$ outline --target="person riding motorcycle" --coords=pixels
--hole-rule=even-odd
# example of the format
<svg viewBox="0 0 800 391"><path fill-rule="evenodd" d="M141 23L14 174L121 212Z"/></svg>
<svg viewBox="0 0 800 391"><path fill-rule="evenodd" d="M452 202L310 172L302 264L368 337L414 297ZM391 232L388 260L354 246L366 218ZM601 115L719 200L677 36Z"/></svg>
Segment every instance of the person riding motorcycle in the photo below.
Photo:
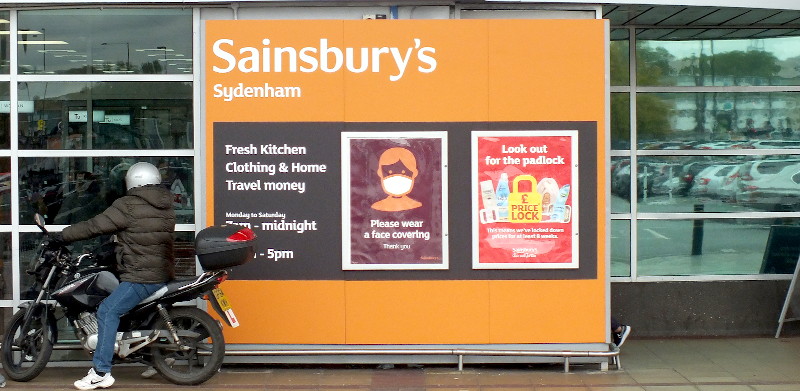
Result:
<svg viewBox="0 0 800 391"><path fill-rule="evenodd" d="M130 167L125 177L127 194L117 199L104 211L91 219L68 226L59 234L53 234L53 242L67 243L115 233L118 244L116 269L121 284L100 305L97 315L99 329L97 346L93 356L93 366L86 376L74 382L76 388L82 390L110 387L115 381L111 374L115 339L121 316L162 287L174 277L174 236L176 217L173 207L173 196L169 189L161 185L161 175L155 166L146 162L139 162Z"/></svg>

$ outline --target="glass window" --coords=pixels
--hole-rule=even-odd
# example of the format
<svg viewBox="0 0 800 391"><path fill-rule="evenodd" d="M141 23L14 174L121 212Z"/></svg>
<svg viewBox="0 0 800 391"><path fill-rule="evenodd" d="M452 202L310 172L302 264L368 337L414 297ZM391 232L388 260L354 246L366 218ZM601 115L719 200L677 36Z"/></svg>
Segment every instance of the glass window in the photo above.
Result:
<svg viewBox="0 0 800 391"><path fill-rule="evenodd" d="M193 176L194 165L192 157L136 158L101 157L65 158L41 158L20 158L19 170L20 193L20 224L33 224L33 217L36 212L45 215L47 224L72 224L91 218L106 209L115 200L125 194L124 178L130 165L139 161L148 161L158 166L162 174L162 183L170 188L174 195L174 207L176 211L178 223L194 223Z"/></svg>
<svg viewBox="0 0 800 391"><path fill-rule="evenodd" d="M610 106L611 149L626 150L630 149L630 94L626 93L611 93Z"/></svg>
<svg viewBox="0 0 800 391"><path fill-rule="evenodd" d="M3 273L0 277L0 299L7 300L12 300L12 269L11 248L12 250L11 241L11 233L5 232L0 233L0 273Z"/></svg>
<svg viewBox="0 0 800 391"><path fill-rule="evenodd" d="M718 213L800 211L800 155L748 156L648 156L638 158L638 211L660 213L685 212L714 212Z"/></svg>
<svg viewBox="0 0 800 391"><path fill-rule="evenodd" d="M176 277L191 277L196 275L196 262L194 246L194 240L195 236L194 232L177 232L175 236L175 269Z"/></svg>
<svg viewBox="0 0 800 391"><path fill-rule="evenodd" d="M637 93L637 143L639 149L769 149L800 148L800 134L794 129L800 118L800 94L789 92L759 93L736 93L699 92L695 93Z"/></svg>
<svg viewBox="0 0 800 391"><path fill-rule="evenodd" d="M37 249L43 238L43 233L20 233L20 248L19 252L20 272L20 296L22 300L30 300L35 298L38 293L34 288L34 277L24 272L36 262Z"/></svg>
<svg viewBox="0 0 800 391"><path fill-rule="evenodd" d="M19 39L18 56L20 74L184 74L192 72L192 9L97 9L22 11L18 13Z"/></svg>
<svg viewBox="0 0 800 391"><path fill-rule="evenodd" d="M669 35L656 38L640 29L637 33L637 84L644 86L757 86L780 85L800 85L800 70L795 65L795 60L800 54L800 37L781 37L754 39L746 39L670 40ZM692 32L699 34L703 30L680 29L681 37L691 36Z"/></svg>
<svg viewBox="0 0 800 391"><path fill-rule="evenodd" d="M630 213L630 191L631 187L630 176L631 168L630 164L631 160L627 157L611 157L610 181L611 189L611 213Z"/></svg>
<svg viewBox="0 0 800 391"><path fill-rule="evenodd" d="M631 273L630 238L631 236L630 221L626 220L611 220L611 277L629 277Z"/></svg>
<svg viewBox="0 0 800 391"><path fill-rule="evenodd" d="M638 248L637 259L638 275L643 276L725 275L760 274L771 226L776 224L783 225L799 225L798 219L787 219L714 219L692 220L639 220L638 225Z"/></svg>
<svg viewBox="0 0 800 391"><path fill-rule="evenodd" d="M26 149L184 149L193 147L192 98L192 84L181 82L23 82L18 84L20 101L30 102L30 110L19 113L19 148Z"/></svg>
<svg viewBox="0 0 800 391"><path fill-rule="evenodd" d="M0 149L9 149L10 147L10 102L10 90L9 83L2 82L4 83L0 83ZM21 112L24 110L22 101L17 104Z"/></svg>
<svg viewBox="0 0 800 391"><path fill-rule="evenodd" d="M10 158L6 157L0 157L0 224L11 224L11 179Z"/></svg>
<svg viewBox="0 0 800 391"><path fill-rule="evenodd" d="M611 86L626 86L630 85L630 61L629 50L630 46L628 29L611 29L610 54L610 64Z"/></svg>
<svg viewBox="0 0 800 391"><path fill-rule="evenodd" d="M10 37L9 33L10 29L10 15L9 11L0 11L0 74L10 74L10 54L9 50L10 44Z"/></svg>

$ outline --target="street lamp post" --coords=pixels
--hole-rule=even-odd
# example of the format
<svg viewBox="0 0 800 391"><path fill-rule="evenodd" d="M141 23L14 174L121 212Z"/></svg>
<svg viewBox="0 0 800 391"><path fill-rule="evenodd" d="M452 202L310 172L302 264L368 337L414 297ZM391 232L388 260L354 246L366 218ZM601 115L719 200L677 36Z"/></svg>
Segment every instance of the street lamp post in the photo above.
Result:
<svg viewBox="0 0 800 391"><path fill-rule="evenodd" d="M46 72L46 51L43 50L42 54L43 58L43 62L42 66L43 68L43 72L47 73ZM42 32L42 41L46 42L46 29L43 27L41 28Z"/></svg>
<svg viewBox="0 0 800 391"><path fill-rule="evenodd" d="M164 70L164 73L167 73L167 52L169 49L165 46L158 46L157 49L160 49L164 51L164 62L163 66Z"/></svg>

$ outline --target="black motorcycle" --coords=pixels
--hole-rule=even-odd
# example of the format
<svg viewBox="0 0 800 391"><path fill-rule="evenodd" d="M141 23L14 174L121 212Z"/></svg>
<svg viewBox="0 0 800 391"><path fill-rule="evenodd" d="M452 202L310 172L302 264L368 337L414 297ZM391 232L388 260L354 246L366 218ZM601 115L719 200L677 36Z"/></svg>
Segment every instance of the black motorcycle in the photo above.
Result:
<svg viewBox="0 0 800 391"><path fill-rule="evenodd" d="M195 242L195 250L204 272L196 277L171 281L122 317L115 345L115 363L134 362L152 366L167 380L178 385L196 385L207 381L220 369L225 355L225 344L221 323L192 303L198 297L207 300L228 326L239 326L226 296L218 287L228 276L226 269L246 263L255 256L255 234L248 228L232 225L210 226L199 232ZM35 278L36 299L22 304L8 322L0 350L0 360L7 375L12 380L24 382L36 378L46 367L58 338L57 322L63 317L72 325L83 349L91 354L97 345L98 330L96 315L99 304L120 284L113 272L115 262L114 243L110 242L91 252L74 257L64 245L52 245L46 236L26 272ZM35 219L37 225L46 234L44 219L38 214Z"/></svg>

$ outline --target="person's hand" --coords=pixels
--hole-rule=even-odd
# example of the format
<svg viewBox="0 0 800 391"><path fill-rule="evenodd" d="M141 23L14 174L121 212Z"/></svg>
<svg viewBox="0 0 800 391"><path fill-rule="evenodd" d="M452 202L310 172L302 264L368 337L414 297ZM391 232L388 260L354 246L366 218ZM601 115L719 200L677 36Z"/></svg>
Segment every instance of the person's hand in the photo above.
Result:
<svg viewBox="0 0 800 391"><path fill-rule="evenodd" d="M60 247L66 245L68 242L64 240L63 235L61 232L52 232L54 233L49 233L49 243L50 247Z"/></svg>

